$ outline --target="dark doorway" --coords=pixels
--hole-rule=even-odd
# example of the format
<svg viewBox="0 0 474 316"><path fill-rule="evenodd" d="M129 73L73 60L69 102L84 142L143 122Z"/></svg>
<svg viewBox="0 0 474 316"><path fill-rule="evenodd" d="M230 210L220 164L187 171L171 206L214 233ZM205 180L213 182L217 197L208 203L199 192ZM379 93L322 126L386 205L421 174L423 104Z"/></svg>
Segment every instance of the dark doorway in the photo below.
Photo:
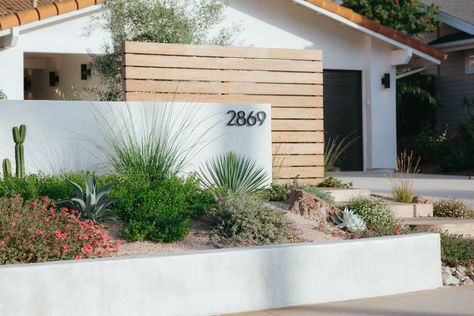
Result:
<svg viewBox="0 0 474 316"><path fill-rule="evenodd" d="M349 147L336 163L335 166L338 170L345 171L363 171L363 141L362 137L363 133L362 120L362 90L361 71L324 70L324 119L325 139L326 143L330 139L349 137L351 139L357 138L353 144Z"/></svg>

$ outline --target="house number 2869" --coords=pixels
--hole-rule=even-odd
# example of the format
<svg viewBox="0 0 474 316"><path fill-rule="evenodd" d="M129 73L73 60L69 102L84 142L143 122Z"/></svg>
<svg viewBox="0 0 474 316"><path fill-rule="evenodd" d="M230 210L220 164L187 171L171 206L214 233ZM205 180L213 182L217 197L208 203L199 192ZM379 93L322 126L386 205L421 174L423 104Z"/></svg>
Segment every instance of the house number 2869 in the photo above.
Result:
<svg viewBox="0 0 474 316"><path fill-rule="evenodd" d="M227 126L254 126L258 124L258 126L262 126L265 121L267 117L266 113L262 111L258 112L254 114L254 110L247 114L245 111L234 111L232 110L227 112L227 114L232 116L230 120L228 121Z"/></svg>

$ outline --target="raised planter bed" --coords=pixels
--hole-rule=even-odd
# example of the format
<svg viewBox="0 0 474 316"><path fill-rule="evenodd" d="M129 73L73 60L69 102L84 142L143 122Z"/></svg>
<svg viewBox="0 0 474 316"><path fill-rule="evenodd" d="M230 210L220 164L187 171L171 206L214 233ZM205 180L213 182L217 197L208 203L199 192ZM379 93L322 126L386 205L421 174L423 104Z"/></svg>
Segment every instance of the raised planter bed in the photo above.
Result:
<svg viewBox="0 0 474 316"><path fill-rule="evenodd" d="M433 204L429 204L407 203L389 203L389 205L396 217L401 218L407 218L428 217L433 217Z"/></svg>
<svg viewBox="0 0 474 316"><path fill-rule="evenodd" d="M127 315L208 315L240 312L381 296L433 289L441 286L440 241L438 234L415 234L358 240L330 242L319 244L306 244L204 251L198 253L141 257L134 257L24 265L0 266L0 315L112 315L116 316Z"/></svg>
<svg viewBox="0 0 474 316"><path fill-rule="evenodd" d="M329 194L336 203L346 203L356 198L368 198L372 195L371 194L369 190L359 189L345 189L325 188L317 188L321 191L326 193Z"/></svg>

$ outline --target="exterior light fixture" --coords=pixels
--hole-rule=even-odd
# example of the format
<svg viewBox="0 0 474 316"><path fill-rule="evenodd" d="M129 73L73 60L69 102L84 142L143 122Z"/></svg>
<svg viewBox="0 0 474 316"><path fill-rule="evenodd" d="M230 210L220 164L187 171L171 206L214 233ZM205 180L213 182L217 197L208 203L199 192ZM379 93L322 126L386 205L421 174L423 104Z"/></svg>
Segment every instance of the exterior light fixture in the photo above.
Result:
<svg viewBox="0 0 474 316"><path fill-rule="evenodd" d="M389 73L385 73L382 78L381 82L385 89L389 89L390 87L390 75Z"/></svg>
<svg viewBox="0 0 474 316"><path fill-rule="evenodd" d="M91 68L86 64L81 64L81 80L88 80L88 79L91 75Z"/></svg>
<svg viewBox="0 0 474 316"><path fill-rule="evenodd" d="M55 87L59 82L59 76L57 72L58 71L51 71L53 72L49 72L49 86L51 87Z"/></svg>

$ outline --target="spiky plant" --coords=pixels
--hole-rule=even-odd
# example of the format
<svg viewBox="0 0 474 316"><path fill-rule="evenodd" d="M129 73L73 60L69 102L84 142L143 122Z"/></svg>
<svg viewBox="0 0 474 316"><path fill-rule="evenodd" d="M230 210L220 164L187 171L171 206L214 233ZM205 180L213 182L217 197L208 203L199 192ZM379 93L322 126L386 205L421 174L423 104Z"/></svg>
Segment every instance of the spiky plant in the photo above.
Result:
<svg viewBox="0 0 474 316"><path fill-rule="evenodd" d="M109 206L117 201L117 199L109 198L107 196L110 192L114 184L115 183L110 183L101 189L96 188L96 180L94 174L90 177L84 175L83 178L85 185L85 193L80 185L72 181L68 180L72 185L76 193L76 197L65 201L60 202L61 207L64 207L78 211L83 219L88 219L97 222L102 222L110 220L113 216Z"/></svg>
<svg viewBox="0 0 474 316"><path fill-rule="evenodd" d="M250 158L237 155L234 151L221 155L209 160L199 169L198 176L201 181L206 187L225 192L238 193L248 193L253 194L265 189L270 182L270 177L262 166L259 166L256 161Z"/></svg>
<svg viewBox="0 0 474 316"><path fill-rule="evenodd" d="M342 213L342 216L338 214L331 215L331 219L334 223L336 225L341 228L345 228L353 233L360 232L364 232L366 229L366 225L363 219L352 211L347 208L346 207Z"/></svg>
<svg viewBox="0 0 474 316"><path fill-rule="evenodd" d="M415 158L413 151L412 152L408 152L405 150L397 156L397 172L393 174L388 174L392 181L392 189L393 199L397 202L407 203L411 203L414 193L413 189L413 185L416 174L418 174L420 170L419 167L420 162L420 158Z"/></svg>
<svg viewBox="0 0 474 316"><path fill-rule="evenodd" d="M330 138L325 142L324 149L324 168L325 172L329 172L334 170L335 164L344 152L356 142L360 137L354 136L355 132L353 132L346 136L347 137L340 138L337 136L334 138Z"/></svg>

